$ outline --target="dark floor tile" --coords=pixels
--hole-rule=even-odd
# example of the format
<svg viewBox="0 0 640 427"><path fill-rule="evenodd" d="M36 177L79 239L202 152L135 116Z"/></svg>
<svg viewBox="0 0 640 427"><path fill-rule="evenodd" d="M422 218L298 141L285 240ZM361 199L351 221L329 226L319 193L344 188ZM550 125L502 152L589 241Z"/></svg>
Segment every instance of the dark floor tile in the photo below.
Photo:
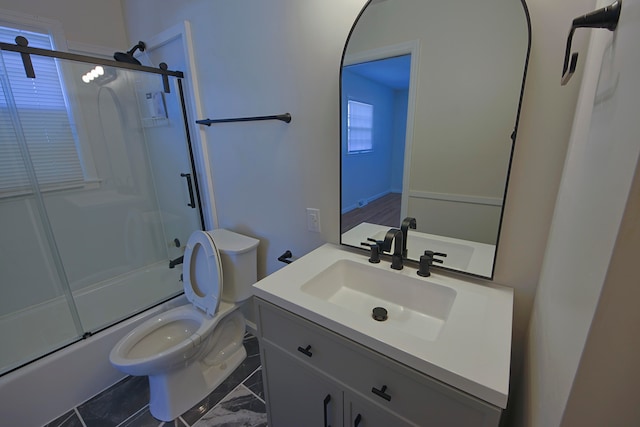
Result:
<svg viewBox="0 0 640 427"><path fill-rule="evenodd" d="M262 369L260 368L255 372L248 378L243 382L243 385L250 389L252 392L264 400L264 389L262 375Z"/></svg>
<svg viewBox="0 0 640 427"><path fill-rule="evenodd" d="M205 398L181 416L189 425L191 425L198 421L201 417L214 407L240 383L227 379L221 383L218 387Z"/></svg>
<svg viewBox="0 0 640 427"><path fill-rule="evenodd" d="M240 386L197 422L193 427L267 427L267 422L266 408L263 402L256 398L247 388Z"/></svg>
<svg viewBox="0 0 640 427"><path fill-rule="evenodd" d="M248 334L244 339L243 343L247 352L248 357L249 356L259 356L259 343L258 338L250 334Z"/></svg>
<svg viewBox="0 0 640 427"><path fill-rule="evenodd" d="M149 390L147 377L128 377L78 407L78 411L85 423L89 427L109 427L117 425L137 412L149 403Z"/></svg>
<svg viewBox="0 0 640 427"><path fill-rule="evenodd" d="M129 418L124 422L117 427L158 427L162 422L153 417L150 412L148 406ZM172 425L168 423L164 425Z"/></svg>
<svg viewBox="0 0 640 427"><path fill-rule="evenodd" d="M82 427L82 424L77 414L73 409L65 414L59 417L55 420L45 425L44 427Z"/></svg>
<svg viewBox="0 0 640 427"><path fill-rule="evenodd" d="M236 383L236 385L241 383L255 371L261 364L258 341L256 337L252 336L248 339L245 338L244 345L247 352L247 356L241 365L230 375L229 380Z"/></svg>

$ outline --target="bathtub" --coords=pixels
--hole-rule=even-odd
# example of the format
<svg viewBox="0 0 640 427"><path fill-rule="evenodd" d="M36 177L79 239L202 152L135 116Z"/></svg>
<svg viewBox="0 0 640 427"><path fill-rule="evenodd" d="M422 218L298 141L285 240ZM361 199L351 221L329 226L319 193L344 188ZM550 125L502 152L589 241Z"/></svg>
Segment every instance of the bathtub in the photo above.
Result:
<svg viewBox="0 0 640 427"><path fill-rule="evenodd" d="M155 314L188 303L182 294L173 299L105 329L87 338L0 377L0 413L3 421L11 425L41 426L122 379L126 376L112 367L109 361L109 353L117 341L143 321ZM178 280L180 268L169 270L164 262L74 292L74 296L84 327L90 330L127 316L153 298L159 299L165 296L180 293L182 284ZM2 346L1 357L11 356L9 349L33 341L9 332L17 323L24 324L46 325L46 331L57 331L56 322L65 317L65 300L56 299L0 319L0 326L7 339ZM41 336L30 337L37 340L46 339L61 343L58 337L38 332Z"/></svg>

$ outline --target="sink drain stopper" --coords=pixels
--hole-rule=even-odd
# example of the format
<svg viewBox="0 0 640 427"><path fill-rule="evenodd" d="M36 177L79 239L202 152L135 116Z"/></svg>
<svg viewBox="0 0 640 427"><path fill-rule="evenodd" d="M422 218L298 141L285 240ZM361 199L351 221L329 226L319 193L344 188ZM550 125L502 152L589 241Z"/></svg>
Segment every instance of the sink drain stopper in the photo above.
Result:
<svg viewBox="0 0 640 427"><path fill-rule="evenodd" d="M388 319L388 313L386 309L382 307L374 307L372 311L372 316L374 320L379 321L384 321Z"/></svg>

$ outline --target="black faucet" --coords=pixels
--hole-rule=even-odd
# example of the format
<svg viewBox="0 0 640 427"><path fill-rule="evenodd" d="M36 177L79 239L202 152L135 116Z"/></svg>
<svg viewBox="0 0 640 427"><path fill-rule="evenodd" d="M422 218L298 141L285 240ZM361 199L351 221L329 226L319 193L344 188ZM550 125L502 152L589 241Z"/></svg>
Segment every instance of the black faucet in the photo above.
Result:
<svg viewBox="0 0 640 427"><path fill-rule="evenodd" d="M417 225L416 223L416 219L412 217L406 217L402 222L401 226L401 230L403 237L403 243L402 256L405 260L408 254L407 250L408 232L408 228L415 229Z"/></svg>
<svg viewBox="0 0 640 427"><path fill-rule="evenodd" d="M393 250L391 269L402 270L403 268L403 259L402 255L403 239L403 235L401 230L392 228L386 233L383 243L383 250L389 252L391 249L391 243L395 238L395 242Z"/></svg>

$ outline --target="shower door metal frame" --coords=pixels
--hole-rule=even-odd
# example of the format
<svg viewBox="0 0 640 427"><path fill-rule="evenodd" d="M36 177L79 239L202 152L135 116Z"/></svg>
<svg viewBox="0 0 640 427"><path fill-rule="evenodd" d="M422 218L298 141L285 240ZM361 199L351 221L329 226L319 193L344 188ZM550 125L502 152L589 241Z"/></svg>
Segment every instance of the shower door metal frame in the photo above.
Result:
<svg viewBox="0 0 640 427"><path fill-rule="evenodd" d="M11 51L29 55L31 54L80 62L90 63L107 66L147 72L180 78L184 78L183 72L128 63L120 62L114 60L71 53L40 48L36 48L14 44L0 42L0 50Z"/></svg>
<svg viewBox="0 0 640 427"><path fill-rule="evenodd" d="M204 215L198 181L198 176L189 127L189 122L182 81L184 75L183 71L168 70L165 63L160 64L160 68L121 62L108 59L39 48L18 45L0 42L0 51L8 51L20 53L25 63L25 73L28 78L34 78L29 76L30 72L29 65L30 60L29 55L36 55L97 65L106 66L161 75L164 81L165 92L169 92L170 88L167 82L169 76L176 78L179 98L183 119L189 158L197 201L201 230L205 229ZM78 338L62 346L52 350L32 360L27 361L1 374L5 375L33 362L83 340L96 333L112 325L110 324L93 332L85 331L80 321L64 270L64 265L58 263L63 261L56 257L55 265L63 270L60 279L64 279L65 295L67 299L71 296L72 315L76 329L80 329ZM117 322L118 323L138 314L138 311L130 316ZM40 202L39 207L43 208L46 214L46 207ZM37 180L34 185L36 185L35 190L39 194ZM160 301L155 305L163 304L167 299ZM30 176L35 175L32 169ZM44 227L50 231L50 227ZM55 240L53 243L55 249Z"/></svg>

